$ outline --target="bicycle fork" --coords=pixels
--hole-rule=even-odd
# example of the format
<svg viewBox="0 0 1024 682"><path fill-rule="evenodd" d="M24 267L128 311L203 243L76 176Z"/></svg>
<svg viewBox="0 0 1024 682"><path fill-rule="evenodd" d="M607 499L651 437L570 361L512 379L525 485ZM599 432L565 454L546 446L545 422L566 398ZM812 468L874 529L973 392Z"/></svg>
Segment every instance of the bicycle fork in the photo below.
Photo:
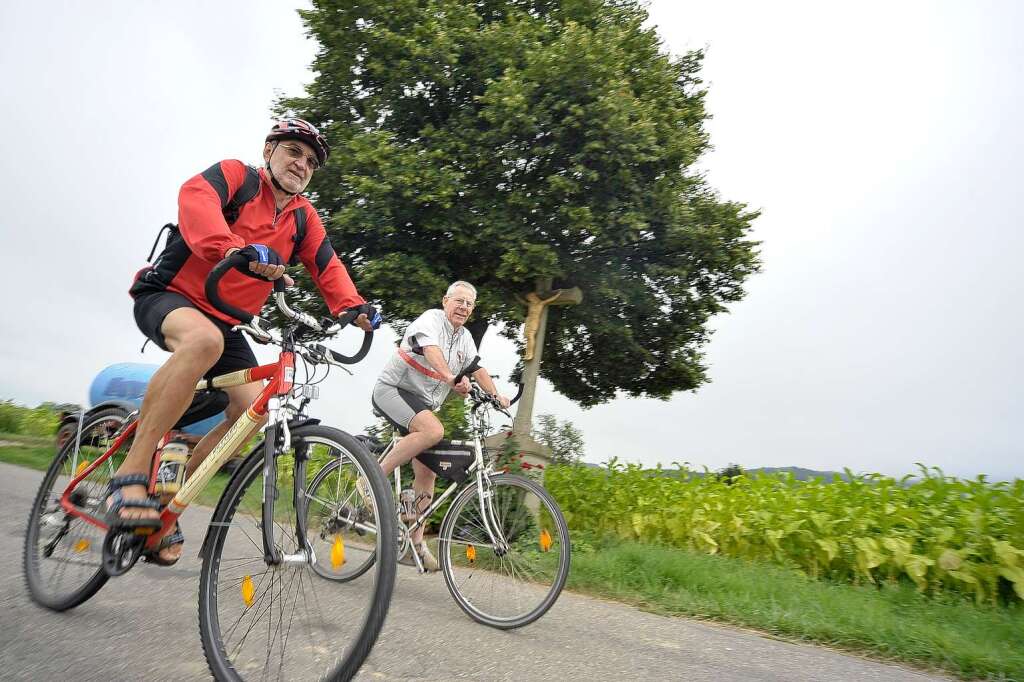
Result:
<svg viewBox="0 0 1024 682"><path fill-rule="evenodd" d="M508 552L509 546L502 532L501 525L495 516L493 507L494 493L488 478L481 472L478 479L478 497L481 508L481 517L487 532L492 541L496 556L502 556Z"/></svg>
<svg viewBox="0 0 1024 682"><path fill-rule="evenodd" d="M293 475L293 508L296 516L294 530L298 551L293 554L286 554L278 550L274 541L274 519L277 496L277 456L291 448L291 435L287 420L284 416L280 406L280 400L275 397L268 401L268 424L266 429L264 453L264 485L262 493L262 534L264 549L264 559L267 564L273 566L284 564L314 564L316 559L312 546L307 540L305 511L307 502L303 486L306 478L308 458L308 444L302 443L295 450L295 463Z"/></svg>

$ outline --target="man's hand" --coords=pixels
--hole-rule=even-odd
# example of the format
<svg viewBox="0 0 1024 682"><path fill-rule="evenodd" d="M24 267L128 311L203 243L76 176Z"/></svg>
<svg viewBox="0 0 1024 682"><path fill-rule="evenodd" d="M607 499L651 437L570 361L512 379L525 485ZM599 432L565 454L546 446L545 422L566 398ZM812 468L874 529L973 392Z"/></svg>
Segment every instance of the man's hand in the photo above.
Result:
<svg viewBox="0 0 1024 682"><path fill-rule="evenodd" d="M494 396L497 400L503 409L507 409L511 403L510 399L503 395L499 394L495 394Z"/></svg>
<svg viewBox="0 0 1024 682"><path fill-rule="evenodd" d="M354 306L347 309L348 314L357 310L360 314L349 323L367 332L372 332L380 327L383 318L373 305L365 303L358 306Z"/></svg>
<svg viewBox="0 0 1024 682"><path fill-rule="evenodd" d="M251 244L240 250L236 248L229 249L225 254L226 258L236 252L240 252L249 259L248 271L261 278L271 281L284 277L285 286L291 286L295 283L292 278L285 274L285 265L275 250L269 247L259 244Z"/></svg>
<svg viewBox="0 0 1024 682"><path fill-rule="evenodd" d="M358 327L365 332L370 332L374 331L374 327L365 313L362 313L351 323Z"/></svg>
<svg viewBox="0 0 1024 682"><path fill-rule="evenodd" d="M457 393L463 397L467 397L469 395L471 388L471 384L468 377L463 376L460 382L454 383L455 376L453 375L449 377L447 382Z"/></svg>

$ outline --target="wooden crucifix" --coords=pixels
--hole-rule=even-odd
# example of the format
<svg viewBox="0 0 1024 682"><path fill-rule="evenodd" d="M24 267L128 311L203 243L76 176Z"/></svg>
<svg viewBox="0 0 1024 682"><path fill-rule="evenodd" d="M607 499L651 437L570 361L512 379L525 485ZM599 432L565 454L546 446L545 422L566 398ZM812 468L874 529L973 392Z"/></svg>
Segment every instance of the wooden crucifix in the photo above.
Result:
<svg viewBox="0 0 1024 682"><path fill-rule="evenodd" d="M577 287L566 289L552 289L552 279L543 278L536 281L536 290L526 294L521 300L527 307L527 313L524 325L524 333L526 345L524 352L524 368L522 379L524 386L523 394L518 403L512 432L521 436L527 436L532 430L532 414L537 380L540 366L548 313L547 307L553 305L574 305L582 302L582 291Z"/></svg>

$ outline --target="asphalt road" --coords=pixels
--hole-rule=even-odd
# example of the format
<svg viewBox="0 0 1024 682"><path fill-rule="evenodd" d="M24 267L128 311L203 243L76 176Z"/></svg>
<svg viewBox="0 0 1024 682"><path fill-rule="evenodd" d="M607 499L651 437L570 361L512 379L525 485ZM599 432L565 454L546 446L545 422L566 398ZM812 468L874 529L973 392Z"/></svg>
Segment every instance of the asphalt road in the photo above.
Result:
<svg viewBox="0 0 1024 682"><path fill-rule="evenodd" d="M811 646L783 642L740 629L645 613L629 607L565 592L545 618L519 631L496 631L469 620L451 599L440 575L417 575L414 569L400 566L392 607L376 647L357 678L361 680L693 680L740 681L881 680L888 682L948 679ZM199 641L197 607L199 562L196 555L210 511L191 508L182 519L188 541L184 558L172 569L140 564L125 576L111 580L95 597L72 611L59 614L40 609L29 600L21 570L24 527L41 473L0 463L0 680L210 680Z"/></svg>

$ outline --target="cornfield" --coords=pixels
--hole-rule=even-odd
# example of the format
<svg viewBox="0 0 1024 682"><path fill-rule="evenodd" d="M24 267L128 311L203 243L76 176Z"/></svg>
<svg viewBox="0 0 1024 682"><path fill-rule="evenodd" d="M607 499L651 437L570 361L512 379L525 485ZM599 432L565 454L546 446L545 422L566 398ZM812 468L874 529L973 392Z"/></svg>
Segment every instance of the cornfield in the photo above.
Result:
<svg viewBox="0 0 1024 682"><path fill-rule="evenodd" d="M848 480L798 481L791 474L744 476L722 481L712 475L698 476L686 470L646 470L612 460L607 468L550 467L544 483L560 503L571 528L715 554L769 561L797 568L814 577L857 584L908 581L927 594L959 593L969 595L979 602L1005 603L1024 599L1024 480L993 483L981 476L972 480L955 479L921 466L921 476L896 479L878 474L854 476L848 471Z"/></svg>

